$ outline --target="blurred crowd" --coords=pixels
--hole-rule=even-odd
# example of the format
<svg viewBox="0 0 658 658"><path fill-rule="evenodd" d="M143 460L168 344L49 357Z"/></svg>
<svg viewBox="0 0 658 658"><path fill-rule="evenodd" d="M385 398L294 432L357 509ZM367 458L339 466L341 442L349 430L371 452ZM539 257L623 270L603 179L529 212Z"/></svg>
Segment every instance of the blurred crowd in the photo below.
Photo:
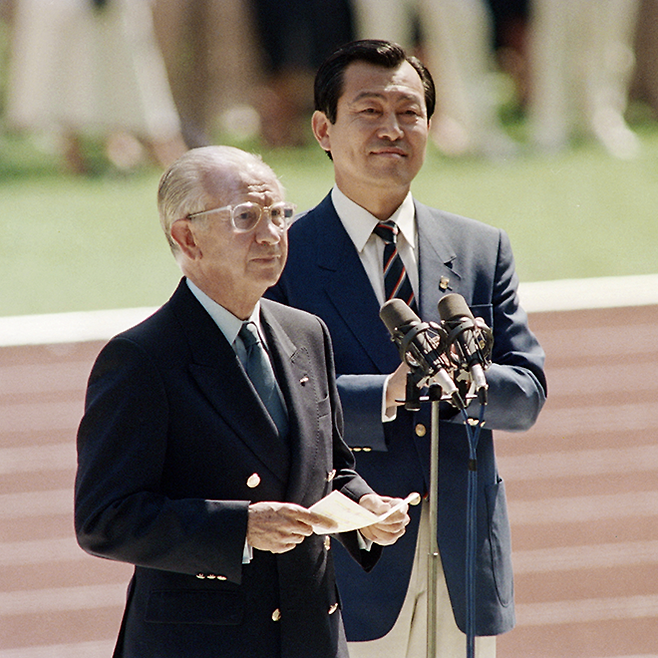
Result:
<svg viewBox="0 0 658 658"><path fill-rule="evenodd" d="M526 123L525 147L549 154L566 149L577 139L597 140L613 157L633 158L640 144L625 120L629 99L642 100L655 114L658 110L658 0L0 0L0 16L7 39L1 62L3 130L56 134L63 162L71 171L86 171L82 142L91 135L103 140L108 159L119 169L129 169L147 158L164 167L186 149L214 142L217 135L258 136L268 146L299 146L309 140L309 116L313 109L312 80L319 63L339 44L358 38L390 39L417 53L429 67L437 84L438 106L432 125L432 141L447 157L509 157L521 148L501 121L501 106L513 107Z"/></svg>

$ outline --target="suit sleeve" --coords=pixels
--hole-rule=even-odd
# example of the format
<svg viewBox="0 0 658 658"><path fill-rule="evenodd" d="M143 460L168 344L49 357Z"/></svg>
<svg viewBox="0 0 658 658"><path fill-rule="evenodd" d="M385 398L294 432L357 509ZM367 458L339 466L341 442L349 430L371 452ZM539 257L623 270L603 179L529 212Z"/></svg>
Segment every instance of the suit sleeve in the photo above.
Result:
<svg viewBox="0 0 658 658"><path fill-rule="evenodd" d="M367 446L375 450L386 450L385 425L382 421L382 401L384 384L388 375L372 374L344 374L337 377L338 387L344 410L346 431L345 441L352 447L360 447Z"/></svg>
<svg viewBox="0 0 658 658"><path fill-rule="evenodd" d="M499 231L499 245L490 308L475 304L470 307L475 315L482 315L493 330L494 337L492 363L486 373L489 390L489 398L486 413L487 428L508 431L521 431L529 429L535 422L546 400L547 386L543 368L544 362L544 353L533 333L529 329L527 315L520 305L518 297L518 279L515 271L514 260L509 239L504 231ZM471 403L468 409L470 416L477 417L479 410L478 403Z"/></svg>
<svg viewBox="0 0 658 658"><path fill-rule="evenodd" d="M85 410L78 434L78 467L75 491L75 527L79 545L91 554L142 566L188 574L211 572L224 575L233 582L240 583L248 513L248 501L216 501L193 498L173 499L163 494L161 485L167 449L169 406L161 376L146 352L132 341L119 338L112 340L101 353L92 371L88 387Z"/></svg>

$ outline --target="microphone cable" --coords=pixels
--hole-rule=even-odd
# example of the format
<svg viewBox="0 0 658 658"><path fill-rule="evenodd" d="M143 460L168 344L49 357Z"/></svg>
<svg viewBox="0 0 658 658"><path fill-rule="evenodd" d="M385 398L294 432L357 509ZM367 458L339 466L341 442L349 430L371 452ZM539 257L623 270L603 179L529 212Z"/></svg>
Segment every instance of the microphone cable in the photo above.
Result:
<svg viewBox="0 0 658 658"><path fill-rule="evenodd" d="M466 541L465 572L466 616L467 658L474 658L475 652L476 610L476 560L477 538L477 451L481 430L484 424L485 405L481 405L477 422L473 425L474 419L470 418L465 409L461 410L465 423L469 452L467 479Z"/></svg>

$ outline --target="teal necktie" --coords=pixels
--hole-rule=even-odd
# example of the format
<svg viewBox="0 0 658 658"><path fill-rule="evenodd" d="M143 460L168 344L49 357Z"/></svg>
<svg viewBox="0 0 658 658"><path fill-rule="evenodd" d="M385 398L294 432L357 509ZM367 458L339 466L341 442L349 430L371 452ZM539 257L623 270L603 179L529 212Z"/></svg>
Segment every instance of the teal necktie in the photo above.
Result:
<svg viewBox="0 0 658 658"><path fill-rule="evenodd" d="M244 322L240 330L239 336L243 342L246 352L246 363L243 364L248 376L270 415L279 432L279 436L286 437L288 430L288 422L287 413L283 401L283 397L275 377L269 357L262 342L256 325L252 322Z"/></svg>

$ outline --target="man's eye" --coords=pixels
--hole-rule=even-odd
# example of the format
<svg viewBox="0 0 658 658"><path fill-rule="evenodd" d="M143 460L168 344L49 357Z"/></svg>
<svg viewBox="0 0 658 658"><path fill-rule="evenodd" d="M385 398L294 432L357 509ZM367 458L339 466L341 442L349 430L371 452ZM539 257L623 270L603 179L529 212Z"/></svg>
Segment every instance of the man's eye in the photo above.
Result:
<svg viewBox="0 0 658 658"><path fill-rule="evenodd" d="M260 214L258 209L254 208L245 208L235 213L234 220L237 225L242 228L251 226L256 224L259 218Z"/></svg>

